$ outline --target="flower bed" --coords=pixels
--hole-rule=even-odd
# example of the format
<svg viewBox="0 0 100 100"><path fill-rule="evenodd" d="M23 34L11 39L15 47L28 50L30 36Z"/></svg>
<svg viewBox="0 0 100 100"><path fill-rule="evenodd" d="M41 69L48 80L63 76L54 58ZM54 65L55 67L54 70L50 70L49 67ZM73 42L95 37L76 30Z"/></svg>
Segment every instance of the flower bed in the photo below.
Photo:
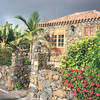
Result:
<svg viewBox="0 0 100 100"><path fill-rule="evenodd" d="M78 66L71 68L66 69L68 70L60 69L60 71L59 71L62 76L62 87L69 88L73 91L74 95L79 99L77 100L100 100L100 69L93 67L86 66L84 67L85 66L77 67Z"/></svg>

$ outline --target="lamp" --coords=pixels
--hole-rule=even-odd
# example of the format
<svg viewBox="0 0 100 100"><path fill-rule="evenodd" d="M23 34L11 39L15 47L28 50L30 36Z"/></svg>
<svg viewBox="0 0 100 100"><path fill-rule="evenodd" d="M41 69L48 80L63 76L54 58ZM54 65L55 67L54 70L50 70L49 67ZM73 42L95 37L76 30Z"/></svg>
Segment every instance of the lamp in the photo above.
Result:
<svg viewBox="0 0 100 100"><path fill-rule="evenodd" d="M73 25L72 24L71 29L74 33L75 29L75 26Z"/></svg>

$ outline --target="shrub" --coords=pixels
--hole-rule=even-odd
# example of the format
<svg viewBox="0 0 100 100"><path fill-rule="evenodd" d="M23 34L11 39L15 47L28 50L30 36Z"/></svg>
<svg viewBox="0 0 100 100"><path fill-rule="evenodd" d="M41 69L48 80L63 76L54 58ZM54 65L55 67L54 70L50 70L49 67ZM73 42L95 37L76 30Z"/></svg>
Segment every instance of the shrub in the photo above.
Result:
<svg viewBox="0 0 100 100"><path fill-rule="evenodd" d="M100 32L99 30L98 34L99 35L95 37L85 38L80 41L79 41L74 45L69 46L66 51L66 56L62 57L65 58L61 61L62 63L61 67L63 68L77 66L85 65L90 64L90 66L97 67L99 67L100 68L99 64L100 66L100 34L99 36Z"/></svg>
<svg viewBox="0 0 100 100"><path fill-rule="evenodd" d="M11 58L12 56L11 57L12 54L10 50L8 49L1 49L0 47L0 65L11 65Z"/></svg>
<svg viewBox="0 0 100 100"><path fill-rule="evenodd" d="M93 37L84 38L80 41L79 41L74 45L69 46L67 50L66 49L66 54L62 57L61 61L61 65L59 69L58 69L62 76L62 85L63 87L67 87L71 88L75 96L77 96L78 100L99 100L100 96L100 31L98 31L97 34L97 36Z"/></svg>
<svg viewBox="0 0 100 100"><path fill-rule="evenodd" d="M15 89L20 90L22 87L21 81L20 83L19 81L15 83Z"/></svg>
<svg viewBox="0 0 100 100"><path fill-rule="evenodd" d="M97 70L99 69L94 67L88 66L84 66L86 67L82 66L81 67L75 66L77 67L69 68L66 70L60 69L59 73L60 72L62 76L62 86L66 88L71 88L75 96L77 96L78 100L99 100L100 96L100 70Z"/></svg>
<svg viewBox="0 0 100 100"><path fill-rule="evenodd" d="M23 59L24 66L25 65L31 65L31 61L30 63L29 59Z"/></svg>

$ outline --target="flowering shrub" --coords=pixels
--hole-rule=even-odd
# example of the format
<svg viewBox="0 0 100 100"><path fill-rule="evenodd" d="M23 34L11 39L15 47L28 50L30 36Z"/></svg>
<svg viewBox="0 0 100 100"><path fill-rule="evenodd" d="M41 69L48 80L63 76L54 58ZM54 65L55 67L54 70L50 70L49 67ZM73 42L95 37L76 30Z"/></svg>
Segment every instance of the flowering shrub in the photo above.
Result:
<svg viewBox="0 0 100 100"><path fill-rule="evenodd" d="M100 100L100 70L98 68L86 66L84 67L85 66L81 67L76 67L78 66L71 68L66 69L68 70L60 69L59 72L62 76L62 85L64 88L68 88L72 89L73 92L76 97L77 95L78 100Z"/></svg>
<svg viewBox="0 0 100 100"><path fill-rule="evenodd" d="M68 46L67 50L61 60L61 64L59 72L61 73L62 77L62 85L64 88L68 88L72 89L72 90L74 94L78 99L79 100L100 100L100 31L98 31L97 34L97 36L93 37L84 38L84 39L78 42L74 45L72 45Z"/></svg>
<svg viewBox="0 0 100 100"><path fill-rule="evenodd" d="M84 38L77 42L76 43L76 44L68 46L67 49L67 50L64 55L65 56L61 58L64 58L62 59L61 60L62 63L61 68L67 68L75 66L80 66L90 64L91 67L98 67L100 70L100 31L98 31L97 34L97 36L93 37L88 37Z"/></svg>

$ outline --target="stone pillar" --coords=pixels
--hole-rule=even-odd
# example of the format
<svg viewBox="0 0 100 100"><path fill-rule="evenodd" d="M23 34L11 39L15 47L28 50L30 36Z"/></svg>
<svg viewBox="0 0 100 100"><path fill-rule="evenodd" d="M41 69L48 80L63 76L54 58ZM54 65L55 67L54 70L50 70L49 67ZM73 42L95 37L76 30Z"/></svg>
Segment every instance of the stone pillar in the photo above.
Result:
<svg viewBox="0 0 100 100"><path fill-rule="evenodd" d="M38 60L39 56L38 53L34 53L34 58L32 59L31 68L32 66L32 71L33 71L37 72L38 70L39 63Z"/></svg>
<svg viewBox="0 0 100 100"><path fill-rule="evenodd" d="M16 54L14 53L12 53L12 66L16 66Z"/></svg>
<svg viewBox="0 0 100 100"><path fill-rule="evenodd" d="M36 89L38 85L37 81L38 79L37 75L38 71L39 62L38 61L38 53L36 52L34 52L34 57L32 58L33 62L31 62L31 68L30 81L29 87L31 88L35 88Z"/></svg>

